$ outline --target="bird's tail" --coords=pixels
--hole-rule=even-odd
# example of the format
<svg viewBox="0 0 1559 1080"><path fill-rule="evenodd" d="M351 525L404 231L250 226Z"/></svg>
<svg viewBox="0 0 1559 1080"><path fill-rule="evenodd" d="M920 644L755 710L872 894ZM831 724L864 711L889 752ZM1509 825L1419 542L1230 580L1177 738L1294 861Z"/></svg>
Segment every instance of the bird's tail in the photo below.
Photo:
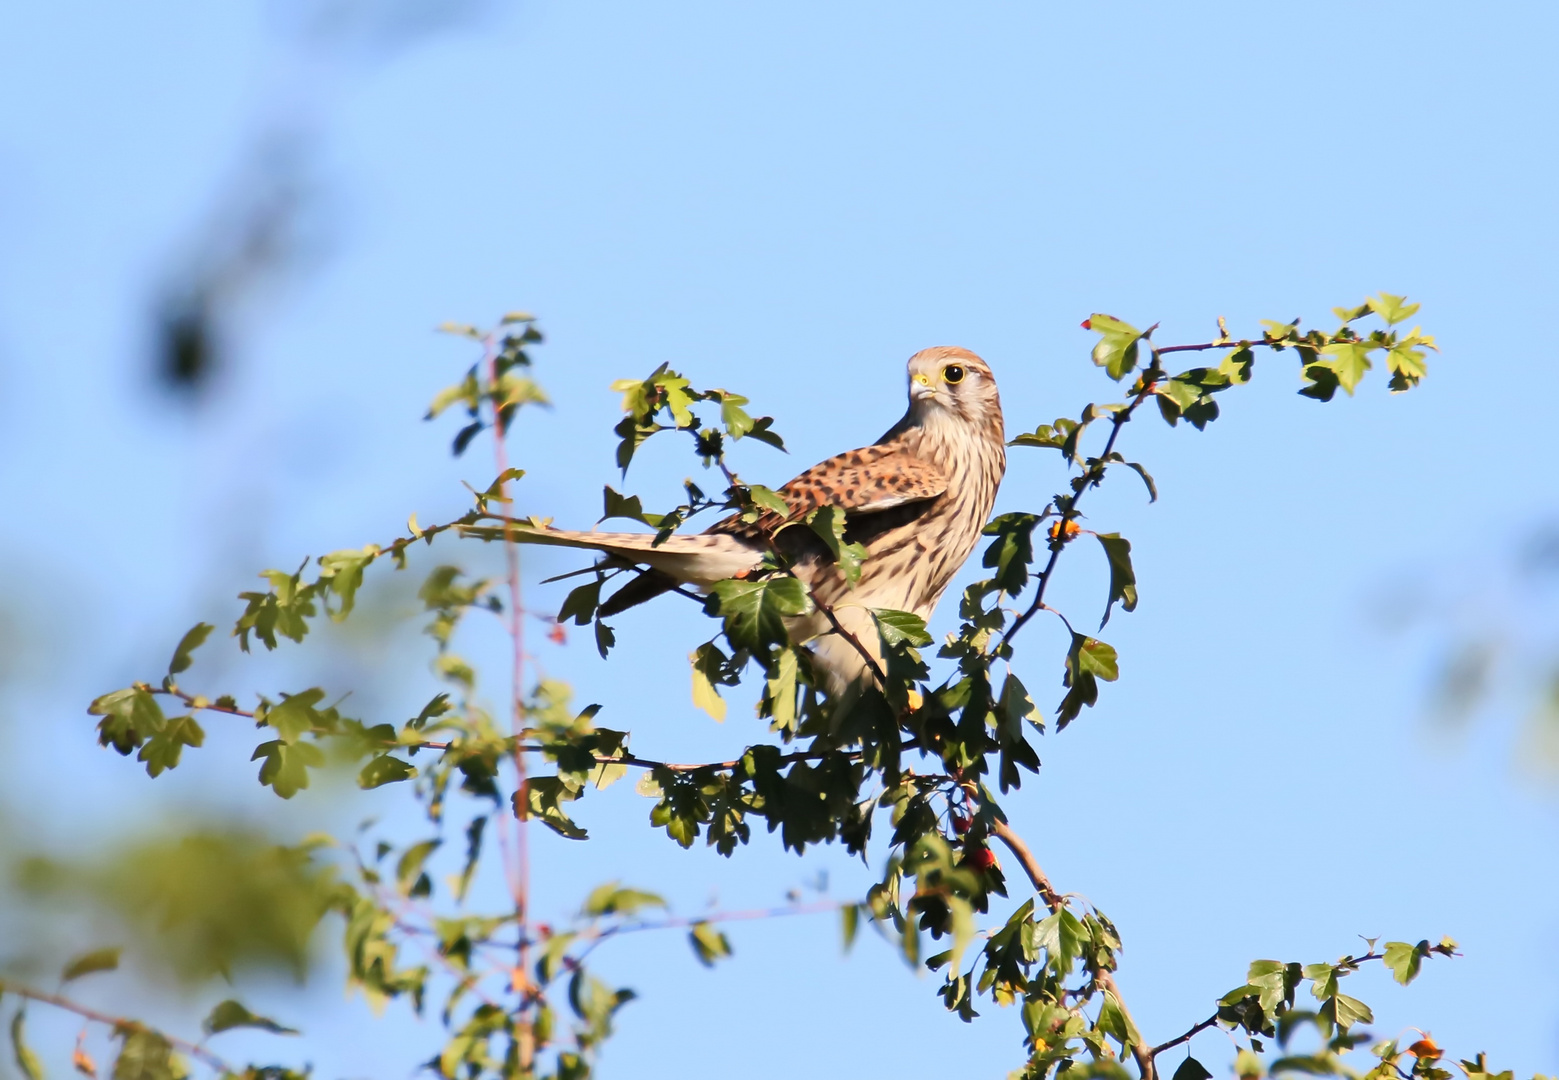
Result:
<svg viewBox="0 0 1559 1080"><path fill-rule="evenodd" d="M761 553L754 547L732 536L721 534L674 535L657 545L652 534L563 530L514 523L506 526L466 526L461 530L464 535L491 541L510 539L516 542L596 550L631 564L645 565L672 580L662 586L619 606L619 610L681 583L707 586L755 568L761 561Z"/></svg>

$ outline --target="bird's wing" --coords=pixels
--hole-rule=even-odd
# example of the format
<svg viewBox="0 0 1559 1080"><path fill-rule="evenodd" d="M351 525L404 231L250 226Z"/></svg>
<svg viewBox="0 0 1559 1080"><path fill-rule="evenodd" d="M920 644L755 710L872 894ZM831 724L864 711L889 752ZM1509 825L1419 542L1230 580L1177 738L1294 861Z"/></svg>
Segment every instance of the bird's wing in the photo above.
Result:
<svg viewBox="0 0 1559 1080"><path fill-rule="evenodd" d="M745 536L771 535L785 525L801 520L813 510L827 506L839 506L851 517L879 512L913 502L928 500L945 493L949 480L938 467L908 452L902 446L876 445L838 455L811 467L777 491L787 504L790 513L766 512L753 522L743 522L738 515L726 518L711 528L709 532Z"/></svg>

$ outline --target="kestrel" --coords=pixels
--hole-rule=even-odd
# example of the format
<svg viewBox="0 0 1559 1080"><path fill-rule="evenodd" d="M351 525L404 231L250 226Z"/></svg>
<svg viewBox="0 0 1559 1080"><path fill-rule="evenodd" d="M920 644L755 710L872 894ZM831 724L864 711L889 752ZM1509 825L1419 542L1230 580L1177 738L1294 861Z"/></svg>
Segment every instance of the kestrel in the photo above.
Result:
<svg viewBox="0 0 1559 1080"><path fill-rule="evenodd" d="M952 578L975 546L991 510L1006 464L1003 422L997 387L987 363L970 351L955 347L932 347L916 354L908 361L909 403L906 414L874 444L827 459L796 477L777 491L790 509L785 516L770 510L750 523L733 514L698 535L673 535L657 546L648 534L524 528L511 533L516 541L596 549L619 563L649 567L605 601L599 612L609 616L682 584L701 588L758 569L771 543L784 556L818 605L830 607L841 625L882 664L879 637L869 609L898 609L928 619ZM855 644L843 639L820 610L786 620L791 641L810 644L815 663L837 695L870 671ZM845 510L845 542L864 544L867 554L859 579L852 588L827 546L804 520L811 511L829 505Z"/></svg>

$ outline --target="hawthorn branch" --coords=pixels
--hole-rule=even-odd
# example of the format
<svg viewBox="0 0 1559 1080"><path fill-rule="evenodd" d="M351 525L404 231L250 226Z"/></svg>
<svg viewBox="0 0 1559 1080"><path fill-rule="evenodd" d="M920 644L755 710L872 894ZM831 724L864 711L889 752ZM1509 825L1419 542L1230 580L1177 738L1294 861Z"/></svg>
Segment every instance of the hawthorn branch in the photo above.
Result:
<svg viewBox="0 0 1559 1080"><path fill-rule="evenodd" d="M1220 348L1245 349L1264 347L1279 349L1292 346L1265 334L1261 341L1221 339L1202 343L1164 346L1156 346L1144 335L1152 354L1151 362L1138 378L1139 389L1127 406L1114 414L1110 433L1101 455L1091 459L1072 496L1059 496L1055 503L1061 511L1061 520L1055 527L1048 560L1040 576L1036 596L1031 606L1018 617L1002 639L1004 645L1044 607L1045 595L1061 552L1075 534L1068 531L1068 525L1078 517L1076 506L1082 494L1102 481L1121 430L1142 403L1154 393L1156 381L1168 374L1160 367L1159 359L1164 353L1197 352Z"/></svg>
<svg viewBox="0 0 1559 1080"><path fill-rule="evenodd" d="M1195 1035L1215 1025L1219 1018L1219 1012L1215 1012L1212 1016L1195 1024L1182 1034L1154 1047L1148 1052L1151 1059L1161 1053L1190 1041ZM1345 956L1336 966L1350 970L1356 970L1366 962L1384 960L1384 954L1371 951L1360 957Z"/></svg>
<svg viewBox="0 0 1559 1080"><path fill-rule="evenodd" d="M1077 503L1089 488L1098 486L1103 479L1116 443L1123 427L1132 417L1137 408L1154 392L1156 378L1164 373L1157 363L1159 353L1175 348L1153 349L1153 362L1138 378L1140 388L1127 406L1114 414L1110 433L1100 455L1090 460L1090 465L1075 483L1075 490L1071 496L1058 496L1054 501L1061 517L1054 527L1049 558L1039 578L1036 595L1030 607L1022 613L1002 636L1002 643L1007 645L1020 629L1045 607L1045 596L1062 551L1076 534L1069 531L1068 527L1078 516Z"/></svg>
<svg viewBox="0 0 1559 1080"><path fill-rule="evenodd" d="M1064 907L1064 899L1055 889L1028 845L1006 822L998 819L992 823L991 831L1013 854L1029 878L1039 896L1053 915ZM1125 1016L1130 1029L1137 1028L1111 971L1100 971L1096 977L1097 984L1113 998ZM1130 1048L1143 1080L1155 1080L1154 1052L1134 1041Z"/></svg>
<svg viewBox="0 0 1559 1080"><path fill-rule="evenodd" d="M1064 900L1056 891L1031 850L1023 839L1004 821L998 819L993 822L991 831L1014 855L1050 912L1054 914L1064 906Z"/></svg>
<svg viewBox="0 0 1559 1080"><path fill-rule="evenodd" d="M731 770L743 764L743 758L717 762L691 763L667 762L630 755L615 756L606 754L592 754L593 759L597 765L620 765L648 769L662 769L673 772L696 772L704 770ZM794 752L780 756L776 761L780 764L789 764L800 761L821 760L838 753L853 761L858 760L865 754L864 750L821 749ZM560 750L567 747L545 744L522 744L516 748L519 753L541 753ZM412 749L427 749L448 750L459 746L457 742L424 742L415 745ZM919 740L912 739L901 744L901 749L920 749Z"/></svg>
<svg viewBox="0 0 1559 1080"><path fill-rule="evenodd" d="M528 784L527 765L520 741L525 722L524 685L524 614L519 554L511 523L506 519L503 528L503 536L506 578L509 594L509 634L511 641L511 684L510 723L514 744L511 757L515 769L518 798L523 801ZM483 343L489 386L488 402L491 409L494 439L494 460L497 470L496 499L512 508L508 493L509 465L506 444L509 423L514 413L507 418L500 397L500 378L498 364L498 334L489 333ZM529 916L529 854L527 818L516 814L514 856L510 885L520 929L520 946L514 981L528 980L527 931ZM529 1071L532 1042L527 1039L521 1039L521 1068ZM500 828L507 826L507 817L500 814ZM485 499L478 508L485 511ZM522 1000L522 1010L528 1001Z"/></svg>
<svg viewBox="0 0 1559 1080"><path fill-rule="evenodd" d="M202 1045L172 1036L138 1021L101 1012L64 997L8 980L0 981L0 990L72 1013L90 1022L104 1025L111 1028L117 1033L147 1032L162 1038L173 1048L199 1060L222 1074L236 1075L239 1071L221 1057Z"/></svg>

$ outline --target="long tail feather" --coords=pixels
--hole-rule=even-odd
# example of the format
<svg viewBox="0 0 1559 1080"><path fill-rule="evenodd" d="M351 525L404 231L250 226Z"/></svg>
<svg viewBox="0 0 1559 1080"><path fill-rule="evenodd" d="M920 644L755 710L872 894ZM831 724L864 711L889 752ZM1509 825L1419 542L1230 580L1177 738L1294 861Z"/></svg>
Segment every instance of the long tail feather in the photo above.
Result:
<svg viewBox="0 0 1559 1080"><path fill-rule="evenodd" d="M754 568L761 560L761 554L754 546L736 537L720 534L702 534L670 537L657 546L649 534L563 530L515 524L508 526L466 526L462 533L485 540L502 541L507 537L517 542L569 547L600 551L631 563L647 565L679 582L708 585Z"/></svg>

